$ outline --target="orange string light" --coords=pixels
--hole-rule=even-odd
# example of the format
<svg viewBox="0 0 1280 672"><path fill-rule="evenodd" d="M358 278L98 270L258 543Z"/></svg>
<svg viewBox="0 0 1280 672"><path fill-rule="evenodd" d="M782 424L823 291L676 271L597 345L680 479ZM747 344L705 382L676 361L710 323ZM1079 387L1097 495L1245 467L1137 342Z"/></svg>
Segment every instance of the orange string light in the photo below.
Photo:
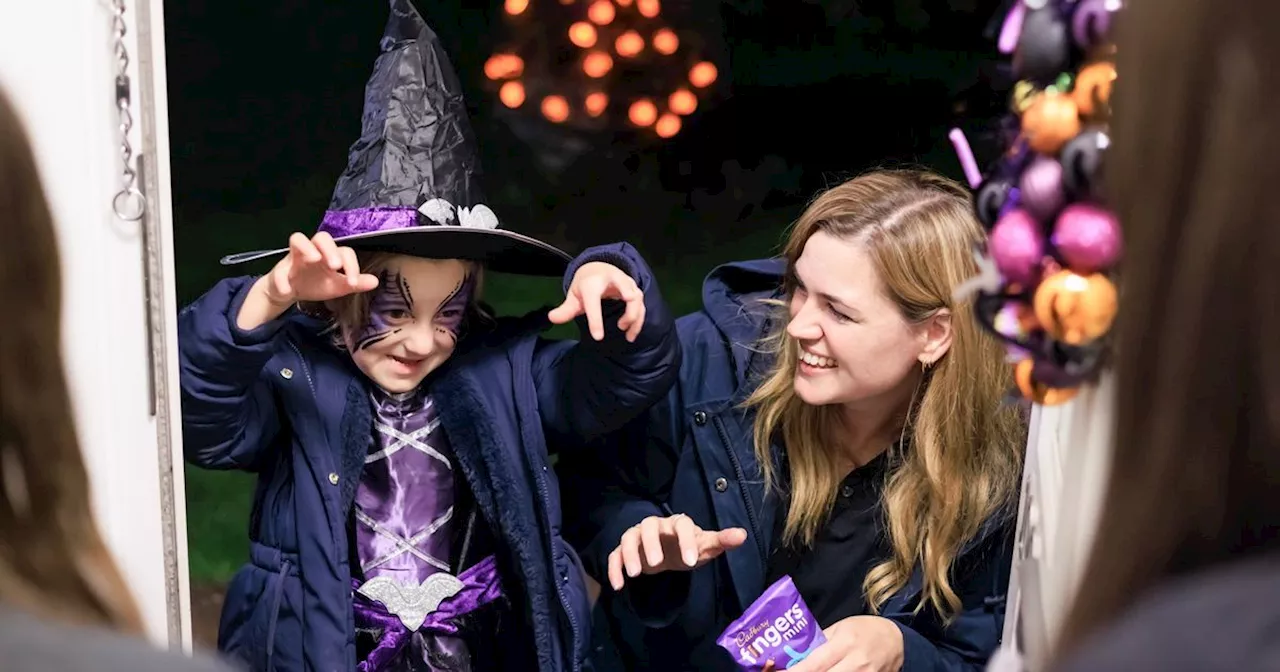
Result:
<svg viewBox="0 0 1280 672"><path fill-rule="evenodd" d="M697 98L692 92L687 89L679 89L670 95L668 101L668 108L674 113L680 115L688 115L693 113L697 107Z"/></svg>
<svg viewBox="0 0 1280 672"><path fill-rule="evenodd" d="M644 48L644 40L639 33L633 30L628 30L617 37L615 41L615 50L620 56L627 57L633 57L639 54Z"/></svg>
<svg viewBox="0 0 1280 672"><path fill-rule="evenodd" d="M656 107L653 102L647 99L639 99L631 104L628 114L630 121L637 126L644 127L652 125L657 118L658 113Z"/></svg>
<svg viewBox="0 0 1280 672"><path fill-rule="evenodd" d="M585 56L582 66L584 73L588 76L594 78L600 78L605 76L611 69L613 65L613 60L607 53L600 51L592 51Z"/></svg>
<svg viewBox="0 0 1280 672"><path fill-rule="evenodd" d="M555 123L560 123L566 121L569 115L569 106L567 101L563 96L557 95L549 95L544 98L541 105L542 114L549 120Z"/></svg>
<svg viewBox="0 0 1280 672"><path fill-rule="evenodd" d="M700 88L704 88L714 83L718 75L715 65L706 61L697 63L690 71L689 76L690 83L694 86Z"/></svg>
<svg viewBox="0 0 1280 672"><path fill-rule="evenodd" d="M585 100L585 108L589 116L593 117L597 117L604 113L608 104L608 95L597 90L596 92L589 93Z"/></svg>
<svg viewBox="0 0 1280 672"><path fill-rule="evenodd" d="M654 49L661 54L668 55L675 53L679 46L679 40L675 32L668 28L662 28L655 32L652 39Z"/></svg>
<svg viewBox="0 0 1280 672"><path fill-rule="evenodd" d="M636 0L637 9L641 15L647 18L654 18L658 16L660 12L660 4L659 0Z"/></svg>
<svg viewBox="0 0 1280 672"><path fill-rule="evenodd" d="M680 117L674 114L664 114L657 120L654 130L659 137L666 138L672 137L680 131L682 124Z"/></svg>
<svg viewBox="0 0 1280 672"><path fill-rule="evenodd" d="M568 34L571 42L575 45L581 48L590 48L596 44L598 37L596 28L591 24L587 22L580 21L572 24L569 28Z"/></svg>
<svg viewBox="0 0 1280 672"><path fill-rule="evenodd" d="M520 57L514 54L493 54L487 60L484 66L485 75L492 80L507 79L520 76L523 72L524 62Z"/></svg>
<svg viewBox="0 0 1280 672"><path fill-rule="evenodd" d="M616 13L613 4L608 0L597 0L588 7L588 17L592 22L602 26L607 25L614 20Z"/></svg>
<svg viewBox="0 0 1280 672"><path fill-rule="evenodd" d="M529 0L505 0L504 8L507 13L513 16L520 15L528 8Z"/></svg>
<svg viewBox="0 0 1280 672"><path fill-rule="evenodd" d="M499 100L507 107L513 109L519 108L525 102L526 96L524 87L522 83L518 81L507 81L499 88Z"/></svg>

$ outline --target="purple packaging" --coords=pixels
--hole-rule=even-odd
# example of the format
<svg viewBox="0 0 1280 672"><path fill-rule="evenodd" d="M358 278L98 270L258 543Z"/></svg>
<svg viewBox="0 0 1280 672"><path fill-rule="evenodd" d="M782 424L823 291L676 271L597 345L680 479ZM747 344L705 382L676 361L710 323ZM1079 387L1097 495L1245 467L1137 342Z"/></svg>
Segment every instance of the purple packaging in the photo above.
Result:
<svg viewBox="0 0 1280 672"><path fill-rule="evenodd" d="M728 651L741 669L754 672L765 670L771 661L778 670L790 668L805 658L815 649L828 641L796 588L790 576L784 576L773 584L736 620L718 638L717 643Z"/></svg>

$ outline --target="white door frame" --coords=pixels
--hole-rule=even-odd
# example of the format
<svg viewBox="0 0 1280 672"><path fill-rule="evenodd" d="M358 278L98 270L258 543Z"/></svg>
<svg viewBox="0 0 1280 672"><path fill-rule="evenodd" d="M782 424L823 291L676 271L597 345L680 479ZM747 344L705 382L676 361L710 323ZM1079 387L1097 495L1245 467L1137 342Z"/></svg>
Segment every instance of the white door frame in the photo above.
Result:
<svg viewBox="0 0 1280 672"><path fill-rule="evenodd" d="M176 348L174 270L163 14L163 0L0 0L0 84L14 103L32 141L44 189L54 215L63 275L63 354L81 446L89 476L98 525L141 610L149 638L163 646L189 650L191 642L185 505ZM141 221L130 221L113 213L113 197L124 184L119 111L117 107L117 42L112 23L120 1L123 5L132 128L128 135L147 208Z"/></svg>

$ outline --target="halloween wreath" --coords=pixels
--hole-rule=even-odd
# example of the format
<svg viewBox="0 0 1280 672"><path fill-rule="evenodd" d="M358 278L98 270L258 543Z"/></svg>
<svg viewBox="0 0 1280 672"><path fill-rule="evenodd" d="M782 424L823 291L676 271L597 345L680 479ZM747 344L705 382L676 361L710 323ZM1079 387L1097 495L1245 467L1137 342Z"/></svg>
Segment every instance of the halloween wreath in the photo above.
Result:
<svg viewBox="0 0 1280 672"><path fill-rule="evenodd" d="M1007 344L1021 396L1043 405L1062 404L1075 396L1081 386L1095 379L1105 363L1118 300L1114 274L1124 248L1118 220L1107 206L1102 176L1109 135L1110 99L1116 71L1110 31L1121 0L1013 0L997 39L1000 53L1011 54L1010 68L1016 81L1010 100L1011 115L1004 121L1003 154L982 174L962 130L952 129L950 136L974 194L975 213L989 234L985 248L974 251L982 272L956 290L957 298L974 297L974 312L982 327Z"/></svg>

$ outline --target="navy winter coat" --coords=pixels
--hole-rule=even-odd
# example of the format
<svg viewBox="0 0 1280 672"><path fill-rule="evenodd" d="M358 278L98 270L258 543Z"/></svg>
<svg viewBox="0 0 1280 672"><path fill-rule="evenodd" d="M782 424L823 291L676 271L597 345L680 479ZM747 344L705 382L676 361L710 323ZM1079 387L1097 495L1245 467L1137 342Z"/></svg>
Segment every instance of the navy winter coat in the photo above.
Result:
<svg viewBox="0 0 1280 672"><path fill-rule="evenodd" d="M225 279L180 314L179 331L184 440L187 460L207 468L249 470L259 475L249 527L250 558L229 586L220 626L219 650L257 670L350 672L356 664L347 524L373 431L367 381L347 355L328 344L320 322L295 311L249 332L236 328L235 319L254 278ZM605 341L547 341L537 335L549 326L544 312L502 322L490 332L469 336L434 376L439 416L485 521L519 575L508 585L523 588L524 619L538 656L520 669L546 672L583 670L590 644L590 611L579 558L561 536L560 491L550 467L547 445L575 444L617 428L667 393L679 368L680 353L671 318L645 261L627 244L588 249L566 272L566 286L576 268L587 261L609 261L630 274L644 292L647 312L642 334L630 345L616 327L622 304L607 302Z"/></svg>
<svg viewBox="0 0 1280 672"><path fill-rule="evenodd" d="M732 264L715 269L703 287L704 309L676 321L683 354L679 380L667 397L625 429L604 439L607 452L589 451L557 465L566 497L566 535L582 553L588 572L604 586L598 623L609 623L597 633L597 669L628 667L633 670L735 670L732 660L714 641L763 591L779 498L766 495L753 447L753 414L740 407L771 362L756 346L769 329L769 309L760 300L779 297L784 261L772 259ZM882 606L881 614L898 624L905 640L905 672L981 670L1001 639L1005 595L1012 553L1013 517L990 520L958 556L952 585L963 600L963 613L947 628L930 608L915 612L923 585L919 568L906 586ZM704 530L740 527L748 531L747 544L692 572L670 572L631 579L622 593L614 594L607 581L607 557L627 529L649 516L665 516L677 512L687 514ZM849 590L861 590L862 577L850 577Z"/></svg>

